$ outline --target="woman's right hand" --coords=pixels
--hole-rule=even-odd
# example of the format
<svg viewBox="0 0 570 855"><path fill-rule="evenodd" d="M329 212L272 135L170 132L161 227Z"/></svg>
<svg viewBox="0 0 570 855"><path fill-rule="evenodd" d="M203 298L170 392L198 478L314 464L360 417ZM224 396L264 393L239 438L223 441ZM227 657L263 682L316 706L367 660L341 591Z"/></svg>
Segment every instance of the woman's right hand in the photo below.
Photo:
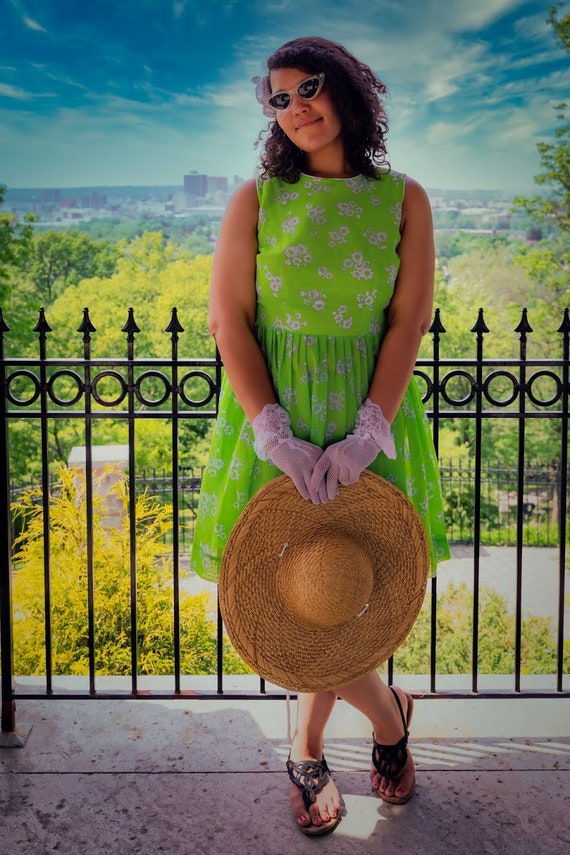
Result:
<svg viewBox="0 0 570 855"><path fill-rule="evenodd" d="M303 498L309 499L317 505L320 501L318 493L310 494L309 488L315 465L323 453L322 449L310 442L293 437L280 442L269 454L270 461L293 480L296 488Z"/></svg>
<svg viewBox="0 0 570 855"><path fill-rule="evenodd" d="M303 498L312 500L316 504L320 502L318 494L310 495L309 486L316 463L322 454L322 449L310 442L294 437L291 428L290 417L286 410L277 403L265 404L261 412L251 421L255 439L254 448L260 459L270 461L293 480L296 488Z"/></svg>

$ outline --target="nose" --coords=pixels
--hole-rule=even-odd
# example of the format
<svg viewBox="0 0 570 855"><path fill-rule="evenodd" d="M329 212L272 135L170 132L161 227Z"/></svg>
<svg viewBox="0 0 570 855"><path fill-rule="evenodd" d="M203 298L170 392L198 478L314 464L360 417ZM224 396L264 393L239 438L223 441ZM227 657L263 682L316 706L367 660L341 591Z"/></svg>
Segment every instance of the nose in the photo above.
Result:
<svg viewBox="0 0 570 855"><path fill-rule="evenodd" d="M291 97L291 103L290 108L295 112L305 112L308 108L306 99L304 99L295 92Z"/></svg>

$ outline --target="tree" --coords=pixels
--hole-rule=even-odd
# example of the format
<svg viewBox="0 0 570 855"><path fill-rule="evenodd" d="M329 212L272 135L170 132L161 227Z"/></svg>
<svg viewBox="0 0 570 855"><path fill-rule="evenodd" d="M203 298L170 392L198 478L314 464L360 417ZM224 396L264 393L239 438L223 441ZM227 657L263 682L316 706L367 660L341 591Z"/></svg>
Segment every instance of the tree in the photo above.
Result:
<svg viewBox="0 0 570 855"><path fill-rule="evenodd" d="M558 16L558 12L563 3L559 3L549 8L548 22L552 25L555 32L565 50L570 53L570 12L568 12L561 17Z"/></svg>
<svg viewBox="0 0 570 855"><path fill-rule="evenodd" d="M33 242L32 251L27 259L26 272L34 286L38 301L43 305L49 305L59 293L63 292L69 285L76 284L83 279L98 276L105 279L113 274L119 254L118 250L108 241L104 240L93 241L87 234L74 230L60 231L51 230L37 235Z"/></svg>
<svg viewBox="0 0 570 855"><path fill-rule="evenodd" d="M35 219L34 214L26 214L21 223L13 213L0 212L0 298L3 299L7 290L6 285L13 268L21 264L30 250L33 234L33 228L31 224ZM0 209L4 203L6 185L0 184Z"/></svg>
<svg viewBox="0 0 570 855"><path fill-rule="evenodd" d="M547 189L547 195L539 195L532 197L517 197L514 201L515 205L527 211L538 220L546 220L556 225L566 233L570 232L570 123L566 114L567 106L565 102L555 106L557 120L562 123L555 131L555 143L539 142L537 148L541 156L542 172L535 176L535 183ZM553 28L555 35L565 50L570 54L570 12L561 15L561 3L549 8L548 22Z"/></svg>

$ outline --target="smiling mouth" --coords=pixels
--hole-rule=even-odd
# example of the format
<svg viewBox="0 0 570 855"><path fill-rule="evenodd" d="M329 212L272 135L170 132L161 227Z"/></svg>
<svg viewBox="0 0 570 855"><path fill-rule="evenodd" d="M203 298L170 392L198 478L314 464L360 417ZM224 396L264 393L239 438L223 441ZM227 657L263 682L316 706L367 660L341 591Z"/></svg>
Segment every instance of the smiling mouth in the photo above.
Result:
<svg viewBox="0 0 570 855"><path fill-rule="evenodd" d="M320 117L313 119L302 123L302 124L298 125L296 129L298 130L316 123L320 121Z"/></svg>

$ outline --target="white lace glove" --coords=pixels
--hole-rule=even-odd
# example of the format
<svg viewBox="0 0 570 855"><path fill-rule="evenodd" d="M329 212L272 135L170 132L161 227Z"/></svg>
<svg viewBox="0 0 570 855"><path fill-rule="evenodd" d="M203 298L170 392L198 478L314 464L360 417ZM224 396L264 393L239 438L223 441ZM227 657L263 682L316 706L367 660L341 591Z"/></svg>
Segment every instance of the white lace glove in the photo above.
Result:
<svg viewBox="0 0 570 855"><path fill-rule="evenodd" d="M316 463L309 486L309 496L314 503L323 503L336 497L340 484L347 485L356 482L364 469L368 467L382 450L391 459L396 459L396 451L389 423L379 406L367 398L357 412L355 430L342 440L328 447Z"/></svg>
<svg viewBox="0 0 570 855"><path fill-rule="evenodd" d="M322 454L322 449L312 443L293 437L289 415L278 403L265 405L252 423L255 440L254 449L261 459L270 461L292 479L299 493L306 499L310 499L309 485L315 464Z"/></svg>

